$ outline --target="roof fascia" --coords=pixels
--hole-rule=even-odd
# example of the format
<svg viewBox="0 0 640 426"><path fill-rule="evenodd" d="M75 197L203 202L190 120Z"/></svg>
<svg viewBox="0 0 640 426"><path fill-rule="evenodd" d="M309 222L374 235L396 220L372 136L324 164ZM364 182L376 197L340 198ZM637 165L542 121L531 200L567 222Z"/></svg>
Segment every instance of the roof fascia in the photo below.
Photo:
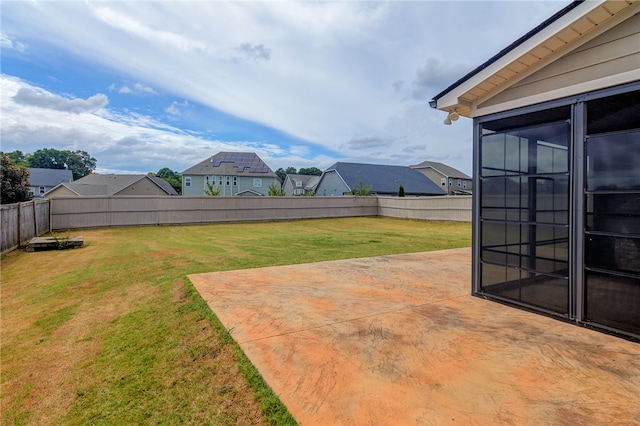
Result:
<svg viewBox="0 0 640 426"><path fill-rule="evenodd" d="M604 33L632 16L639 11L634 7L628 7L613 16L604 23L598 25L598 27L581 36L576 40L551 54L515 77L511 78L508 85L500 86L478 98L470 113L471 118L481 115L485 115L504 110L506 105L512 109L548 100L544 99L538 100L539 95L522 98L509 102L482 109L482 113L476 113L475 106L479 105L552 63L569 52L578 48ZM566 87L546 92L547 97L551 94L553 99L569 96L592 90L592 86L603 87L622 84L640 79L640 68L631 72L627 72L576 85Z"/></svg>
<svg viewBox="0 0 640 426"><path fill-rule="evenodd" d="M597 1L585 1L567 6L572 8L526 39L507 48L505 53L501 53L473 71L468 78L452 86L434 98L435 103L434 108L447 110L456 105L472 106L469 103L458 98L463 94L520 57L523 53L528 52L577 20L603 4L605 0ZM602 32L602 28L597 31L591 31L596 35L582 36L577 43L570 43L551 55L555 61L559 54L565 54L568 49L574 49ZM523 72L519 79L524 78L534 71ZM546 65L553 59L546 58L542 62ZM513 79L504 89L517 80ZM490 96L495 96L497 92L491 92ZM534 66L535 70L539 70L538 66ZM617 21L615 18L610 21Z"/></svg>

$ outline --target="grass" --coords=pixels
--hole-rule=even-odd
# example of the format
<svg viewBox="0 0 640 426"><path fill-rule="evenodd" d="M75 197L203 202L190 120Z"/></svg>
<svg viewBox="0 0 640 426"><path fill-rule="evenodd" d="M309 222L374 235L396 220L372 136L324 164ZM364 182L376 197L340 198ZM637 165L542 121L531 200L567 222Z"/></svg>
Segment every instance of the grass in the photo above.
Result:
<svg viewBox="0 0 640 426"><path fill-rule="evenodd" d="M187 279L187 274L433 250L470 246L471 224L398 220L385 218L350 218L338 219L245 224L99 229L73 233L84 237L85 246L76 250L33 252L14 251L1 259L1 416L1 425L41 424L138 424L287 425L296 423Z"/></svg>

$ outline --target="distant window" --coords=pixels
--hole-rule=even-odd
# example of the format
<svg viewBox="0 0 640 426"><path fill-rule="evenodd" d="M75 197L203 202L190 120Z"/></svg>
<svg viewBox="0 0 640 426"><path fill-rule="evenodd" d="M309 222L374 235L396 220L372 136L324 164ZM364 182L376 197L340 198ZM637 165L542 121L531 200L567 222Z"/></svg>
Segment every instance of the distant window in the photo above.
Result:
<svg viewBox="0 0 640 426"><path fill-rule="evenodd" d="M238 185L237 180L237 176L233 176L233 186L237 186Z"/></svg>
<svg viewBox="0 0 640 426"><path fill-rule="evenodd" d="M449 186L453 186L453 179L449 178Z"/></svg>
<svg viewBox="0 0 640 426"><path fill-rule="evenodd" d="M230 176L226 176L226 185L229 186L230 186L230 181L231 183Z"/></svg>
<svg viewBox="0 0 640 426"><path fill-rule="evenodd" d="M442 186L446 186L447 181L446 178L441 178L441 184Z"/></svg>
<svg viewBox="0 0 640 426"><path fill-rule="evenodd" d="M191 177L185 177L185 185L186 187L190 187L191 185Z"/></svg>
<svg viewBox="0 0 640 426"><path fill-rule="evenodd" d="M39 194L43 194L47 191L45 191L45 187L43 186L39 186Z"/></svg>
<svg viewBox="0 0 640 426"><path fill-rule="evenodd" d="M296 187L302 187L302 182L298 181L296 181Z"/></svg>
<svg viewBox="0 0 640 426"><path fill-rule="evenodd" d="M302 195L303 191L302 189L295 189L294 191L294 195Z"/></svg>
<svg viewBox="0 0 640 426"><path fill-rule="evenodd" d="M461 179L458 179L457 182L457 186L460 188L462 186L462 182Z"/></svg>
<svg viewBox="0 0 640 426"><path fill-rule="evenodd" d="M262 187L262 179L258 178L254 178L256 179L253 179L253 187Z"/></svg>
<svg viewBox="0 0 640 426"><path fill-rule="evenodd" d="M466 189L467 187L467 181L463 181L463 189Z"/></svg>

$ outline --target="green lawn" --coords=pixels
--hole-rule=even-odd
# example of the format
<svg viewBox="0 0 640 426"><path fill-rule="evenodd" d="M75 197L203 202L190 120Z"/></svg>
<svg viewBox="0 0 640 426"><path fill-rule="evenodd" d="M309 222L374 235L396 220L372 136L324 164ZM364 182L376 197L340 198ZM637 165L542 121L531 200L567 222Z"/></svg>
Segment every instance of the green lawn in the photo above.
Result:
<svg viewBox="0 0 640 426"><path fill-rule="evenodd" d="M271 392L187 279L187 274L434 250L471 246L471 225L467 223L426 222L378 218L350 218L266 223L152 227L86 230L70 234L84 236L85 246L79 249L28 253L16 250L1 259L1 424L33 424L210 424L214 425L295 424L285 408Z"/></svg>

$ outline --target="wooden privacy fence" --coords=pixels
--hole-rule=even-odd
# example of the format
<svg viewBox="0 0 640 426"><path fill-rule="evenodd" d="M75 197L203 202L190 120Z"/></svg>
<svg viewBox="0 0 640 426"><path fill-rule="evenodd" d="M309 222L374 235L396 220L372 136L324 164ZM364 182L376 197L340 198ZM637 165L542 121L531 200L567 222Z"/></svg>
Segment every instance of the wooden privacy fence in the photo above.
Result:
<svg viewBox="0 0 640 426"><path fill-rule="evenodd" d="M50 231L50 205L49 200L33 200L33 201L4 205L0 205L1 243L1 251L3 254L28 243L31 238L45 234Z"/></svg>
<svg viewBox="0 0 640 426"><path fill-rule="evenodd" d="M41 235L50 230L54 231L106 227L199 224L225 222L240 222L371 216L378 216L409 219L471 222L471 196L405 197L360 197L348 196L326 197L182 197L123 196L119 197L77 197L59 198L2 206L2 253L10 251L29 241L31 237Z"/></svg>

